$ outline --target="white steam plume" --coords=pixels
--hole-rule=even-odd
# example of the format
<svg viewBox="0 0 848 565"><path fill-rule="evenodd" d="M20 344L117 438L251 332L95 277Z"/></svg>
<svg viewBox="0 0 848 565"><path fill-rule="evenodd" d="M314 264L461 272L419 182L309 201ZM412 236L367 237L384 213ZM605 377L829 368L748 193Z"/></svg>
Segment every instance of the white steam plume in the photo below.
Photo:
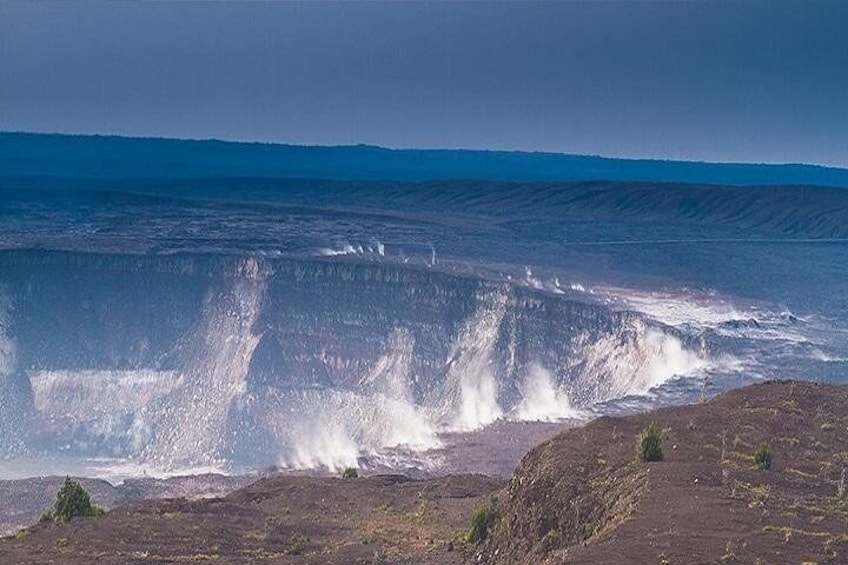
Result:
<svg viewBox="0 0 848 565"><path fill-rule="evenodd" d="M537 363L532 363L528 368L522 388L522 399L519 405L515 408L513 418L522 421L556 421L562 419L579 417L580 413L572 407L567 395L555 385L553 377L545 367Z"/></svg>

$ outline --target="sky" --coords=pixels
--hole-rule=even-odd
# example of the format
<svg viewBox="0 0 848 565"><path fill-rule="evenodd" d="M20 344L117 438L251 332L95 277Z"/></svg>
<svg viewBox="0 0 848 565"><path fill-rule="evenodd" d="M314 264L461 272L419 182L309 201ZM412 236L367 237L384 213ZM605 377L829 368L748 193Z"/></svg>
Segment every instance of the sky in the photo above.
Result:
<svg viewBox="0 0 848 565"><path fill-rule="evenodd" d="M802 162L848 167L848 1L739 1L729 2L502 2L116 3L0 2L0 131L88 133L333 145L365 143L390 147L469 148L544 151L625 157L747 162Z"/></svg>

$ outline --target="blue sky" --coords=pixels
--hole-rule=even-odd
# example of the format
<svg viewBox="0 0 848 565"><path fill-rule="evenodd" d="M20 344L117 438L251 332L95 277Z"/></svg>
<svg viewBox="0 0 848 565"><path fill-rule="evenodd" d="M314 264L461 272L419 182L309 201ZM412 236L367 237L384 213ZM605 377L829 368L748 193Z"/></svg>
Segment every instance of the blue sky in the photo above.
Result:
<svg viewBox="0 0 848 565"><path fill-rule="evenodd" d="M755 162L806 162L848 167L848 2L775 2L485 2L224 3L0 3L0 130L89 133L332 144L368 143L393 147L453 147L536 150L613 156Z"/></svg>

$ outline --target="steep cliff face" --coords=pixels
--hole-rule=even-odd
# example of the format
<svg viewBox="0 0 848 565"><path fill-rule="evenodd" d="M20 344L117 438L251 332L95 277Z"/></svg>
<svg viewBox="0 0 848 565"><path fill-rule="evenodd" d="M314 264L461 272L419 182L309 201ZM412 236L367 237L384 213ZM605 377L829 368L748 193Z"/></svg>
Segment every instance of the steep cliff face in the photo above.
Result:
<svg viewBox="0 0 848 565"><path fill-rule="evenodd" d="M707 354L699 342L632 312L617 312L593 299L419 266L318 259L308 260L207 256L144 257L28 251L0 253L0 279L6 299L4 341L6 381L33 394L9 393L20 406L16 419L26 418L31 448L49 451L71 437L76 449L94 454L133 455L166 467L234 461L257 465L281 462L306 466L323 463L324 452L342 452L331 464L351 462L360 451L398 445L433 447L439 431L476 429L499 418L552 419L570 415L575 408L644 391L675 376L696 370L707 363ZM116 402L94 402L114 394Z"/></svg>

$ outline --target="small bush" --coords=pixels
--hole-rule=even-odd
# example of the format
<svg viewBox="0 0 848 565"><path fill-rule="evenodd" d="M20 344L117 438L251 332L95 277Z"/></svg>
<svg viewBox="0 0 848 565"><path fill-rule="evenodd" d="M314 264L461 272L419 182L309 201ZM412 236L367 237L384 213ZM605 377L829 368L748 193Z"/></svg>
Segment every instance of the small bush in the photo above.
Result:
<svg viewBox="0 0 848 565"><path fill-rule="evenodd" d="M67 476L57 495L52 516L55 521L67 521L75 517L92 516L99 516L104 513L103 509L92 505L90 497L88 493L78 481Z"/></svg>
<svg viewBox="0 0 848 565"><path fill-rule="evenodd" d="M765 470L770 468L772 464L772 452L768 444L762 443L757 449L754 455L754 462L756 467L761 470Z"/></svg>
<svg viewBox="0 0 848 565"><path fill-rule="evenodd" d="M498 519L498 513L493 502L483 507L477 509L472 517L472 525L467 537L468 543L477 543L486 539L496 524Z"/></svg>
<svg viewBox="0 0 848 565"><path fill-rule="evenodd" d="M346 467L343 472L342 474L342 478L347 479L358 478L358 472L356 468L350 467Z"/></svg>
<svg viewBox="0 0 848 565"><path fill-rule="evenodd" d="M46 510L40 514L39 519L38 517L37 523L42 524L40 523L54 522L54 516L52 510Z"/></svg>
<svg viewBox="0 0 848 565"><path fill-rule="evenodd" d="M304 545L308 540L303 536L299 534L294 534L290 539L285 551L286 554L295 556L302 555L304 550Z"/></svg>
<svg viewBox="0 0 848 565"><path fill-rule="evenodd" d="M664 456L662 448L662 432L656 425L652 424L646 427L642 432L639 438L637 457L639 461L646 462L662 461Z"/></svg>
<svg viewBox="0 0 848 565"><path fill-rule="evenodd" d="M384 565L388 563L388 559L383 551L378 549L374 552L373 559L373 565Z"/></svg>
<svg viewBox="0 0 848 565"><path fill-rule="evenodd" d="M560 529L552 528L545 535L542 539L542 543L546 550L550 551L556 548L560 545L561 539L561 534L559 530Z"/></svg>

